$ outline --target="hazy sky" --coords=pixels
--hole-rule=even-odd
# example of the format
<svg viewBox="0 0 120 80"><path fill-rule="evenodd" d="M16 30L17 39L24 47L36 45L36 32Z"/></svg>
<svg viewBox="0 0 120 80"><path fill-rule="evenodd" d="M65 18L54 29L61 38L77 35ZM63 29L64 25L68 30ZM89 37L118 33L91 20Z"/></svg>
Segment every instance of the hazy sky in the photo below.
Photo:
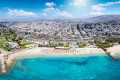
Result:
<svg viewBox="0 0 120 80"><path fill-rule="evenodd" d="M85 18L92 17L96 16L105 15L120 14L120 1L118 0L0 0L0 18L3 19L35 19L64 19L81 18Z"/></svg>

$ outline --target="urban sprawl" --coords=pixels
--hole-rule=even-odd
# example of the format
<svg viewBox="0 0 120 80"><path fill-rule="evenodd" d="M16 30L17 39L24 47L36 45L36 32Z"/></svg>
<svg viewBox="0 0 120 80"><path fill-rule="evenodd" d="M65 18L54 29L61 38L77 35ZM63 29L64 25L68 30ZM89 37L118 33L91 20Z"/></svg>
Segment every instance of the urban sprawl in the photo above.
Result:
<svg viewBox="0 0 120 80"><path fill-rule="evenodd" d="M75 40L82 41L89 40L104 39L111 38L115 38L120 36L120 22L116 21L100 22L91 22L93 23L88 22L72 21L34 21L30 22L1 22L1 27L4 26L8 29L10 29L14 31L19 35L25 38L33 39L37 39L54 40Z"/></svg>

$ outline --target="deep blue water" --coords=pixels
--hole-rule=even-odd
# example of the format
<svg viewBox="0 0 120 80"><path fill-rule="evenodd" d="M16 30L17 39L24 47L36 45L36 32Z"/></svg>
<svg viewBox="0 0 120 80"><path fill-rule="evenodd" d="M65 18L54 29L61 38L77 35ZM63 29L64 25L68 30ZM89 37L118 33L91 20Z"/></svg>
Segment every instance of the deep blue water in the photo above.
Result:
<svg viewBox="0 0 120 80"><path fill-rule="evenodd" d="M13 67L9 70L7 74L3 75L0 75L0 80L120 80L120 61L115 61L110 58L109 57L104 55L101 56L95 55L91 56L78 56L60 57L45 57L41 56L37 57L36 56L32 57L26 57L18 58L14 61L16 62Z"/></svg>

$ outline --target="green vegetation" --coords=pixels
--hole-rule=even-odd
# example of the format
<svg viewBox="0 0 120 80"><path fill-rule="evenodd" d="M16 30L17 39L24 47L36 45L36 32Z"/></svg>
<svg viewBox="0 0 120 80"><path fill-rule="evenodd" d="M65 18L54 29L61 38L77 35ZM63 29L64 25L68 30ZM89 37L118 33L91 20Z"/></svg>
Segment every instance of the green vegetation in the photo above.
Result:
<svg viewBox="0 0 120 80"><path fill-rule="evenodd" d="M19 40L23 40L23 37L19 36L18 38Z"/></svg>
<svg viewBox="0 0 120 80"><path fill-rule="evenodd" d="M84 47L89 43L86 42L77 42L78 47Z"/></svg>
<svg viewBox="0 0 120 80"><path fill-rule="evenodd" d="M94 45L94 42L92 41L87 42L91 45Z"/></svg>
<svg viewBox="0 0 120 80"><path fill-rule="evenodd" d="M20 43L20 42L23 38L22 37L17 35L16 32L15 32L11 30L7 30L6 28L2 28L1 30L0 28L0 48L1 48L8 51L12 51L13 50L9 48L5 48L3 45L3 43L8 42L15 42Z"/></svg>
<svg viewBox="0 0 120 80"><path fill-rule="evenodd" d="M39 44L38 47L51 47L49 45L45 45Z"/></svg>
<svg viewBox="0 0 120 80"><path fill-rule="evenodd" d="M80 31L79 24L77 24L77 30Z"/></svg>
<svg viewBox="0 0 120 80"><path fill-rule="evenodd" d="M55 47L59 46L64 47L69 47L69 43L52 43L50 41L48 45L45 45L39 44L38 47Z"/></svg>
<svg viewBox="0 0 120 80"><path fill-rule="evenodd" d="M8 41L4 39L5 40L0 40L0 44L5 43L3 42L8 42Z"/></svg>
<svg viewBox="0 0 120 80"><path fill-rule="evenodd" d="M89 41L88 43L91 45L94 45L99 46L97 47L104 49L102 50L106 51L106 48L111 47L116 43L120 44L120 38L116 38L112 39L107 39L104 41L95 41L97 40L93 41ZM77 44L79 47L83 47L87 45L87 42L81 42L77 42Z"/></svg>
<svg viewBox="0 0 120 80"><path fill-rule="evenodd" d="M114 45L109 43L110 42L104 41L106 42L98 41L94 41L94 42L98 47L104 49L102 50L106 51L106 48L111 47Z"/></svg>
<svg viewBox="0 0 120 80"><path fill-rule="evenodd" d="M9 51L10 49L5 48L3 45L4 42L9 42L6 40L0 40L0 48L4 49L5 50Z"/></svg>
<svg viewBox="0 0 120 80"><path fill-rule="evenodd" d="M107 39L106 42L111 43L119 43L120 45L120 38L116 38L114 39Z"/></svg>
<svg viewBox="0 0 120 80"><path fill-rule="evenodd" d="M94 41L94 42L98 47L104 49L102 50L106 51L106 48L111 47L115 44L113 43L117 43L120 44L120 38L114 38L112 39L106 39L104 42L100 41Z"/></svg>
<svg viewBox="0 0 120 80"><path fill-rule="evenodd" d="M24 40L24 41L20 43L22 44L25 49L26 45L32 44L32 42L29 42Z"/></svg>

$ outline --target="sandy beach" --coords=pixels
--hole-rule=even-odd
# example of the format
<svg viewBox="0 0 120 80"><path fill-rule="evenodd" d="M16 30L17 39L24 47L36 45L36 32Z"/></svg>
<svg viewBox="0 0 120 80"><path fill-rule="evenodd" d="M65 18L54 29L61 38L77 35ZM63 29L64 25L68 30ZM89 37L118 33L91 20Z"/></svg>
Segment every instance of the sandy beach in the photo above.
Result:
<svg viewBox="0 0 120 80"><path fill-rule="evenodd" d="M110 52L111 55L116 56L118 54L120 54L120 45L118 45L111 47L107 48L107 52Z"/></svg>
<svg viewBox="0 0 120 80"><path fill-rule="evenodd" d="M43 47L45 48L38 48L40 47L36 48L30 49L20 51L18 52L13 53L15 54L11 54L6 57L6 61L7 65L10 65L14 59L15 58L23 56L34 55L60 55L58 56L63 55L79 55L94 54L105 54L105 53L102 49L98 48L81 48L66 50L62 50L51 48L47 48Z"/></svg>
<svg viewBox="0 0 120 80"><path fill-rule="evenodd" d="M35 47L37 48L28 49L24 49L17 51L16 51L11 54L6 55L6 54L3 56L4 55L0 56L1 69L1 73L5 73L6 72L5 67L5 63L9 66L12 64L14 59L18 57L33 55L38 55L53 56L62 56L77 55L75 56L80 55L85 55L89 54L87 55L100 54L106 54L105 51L104 51L100 48L75 48L77 49L72 48L68 50L57 49L53 48L43 47ZM118 46L112 46L114 47L107 48L107 52L111 52L109 53L114 56L119 53L120 53L120 45L116 45Z"/></svg>

